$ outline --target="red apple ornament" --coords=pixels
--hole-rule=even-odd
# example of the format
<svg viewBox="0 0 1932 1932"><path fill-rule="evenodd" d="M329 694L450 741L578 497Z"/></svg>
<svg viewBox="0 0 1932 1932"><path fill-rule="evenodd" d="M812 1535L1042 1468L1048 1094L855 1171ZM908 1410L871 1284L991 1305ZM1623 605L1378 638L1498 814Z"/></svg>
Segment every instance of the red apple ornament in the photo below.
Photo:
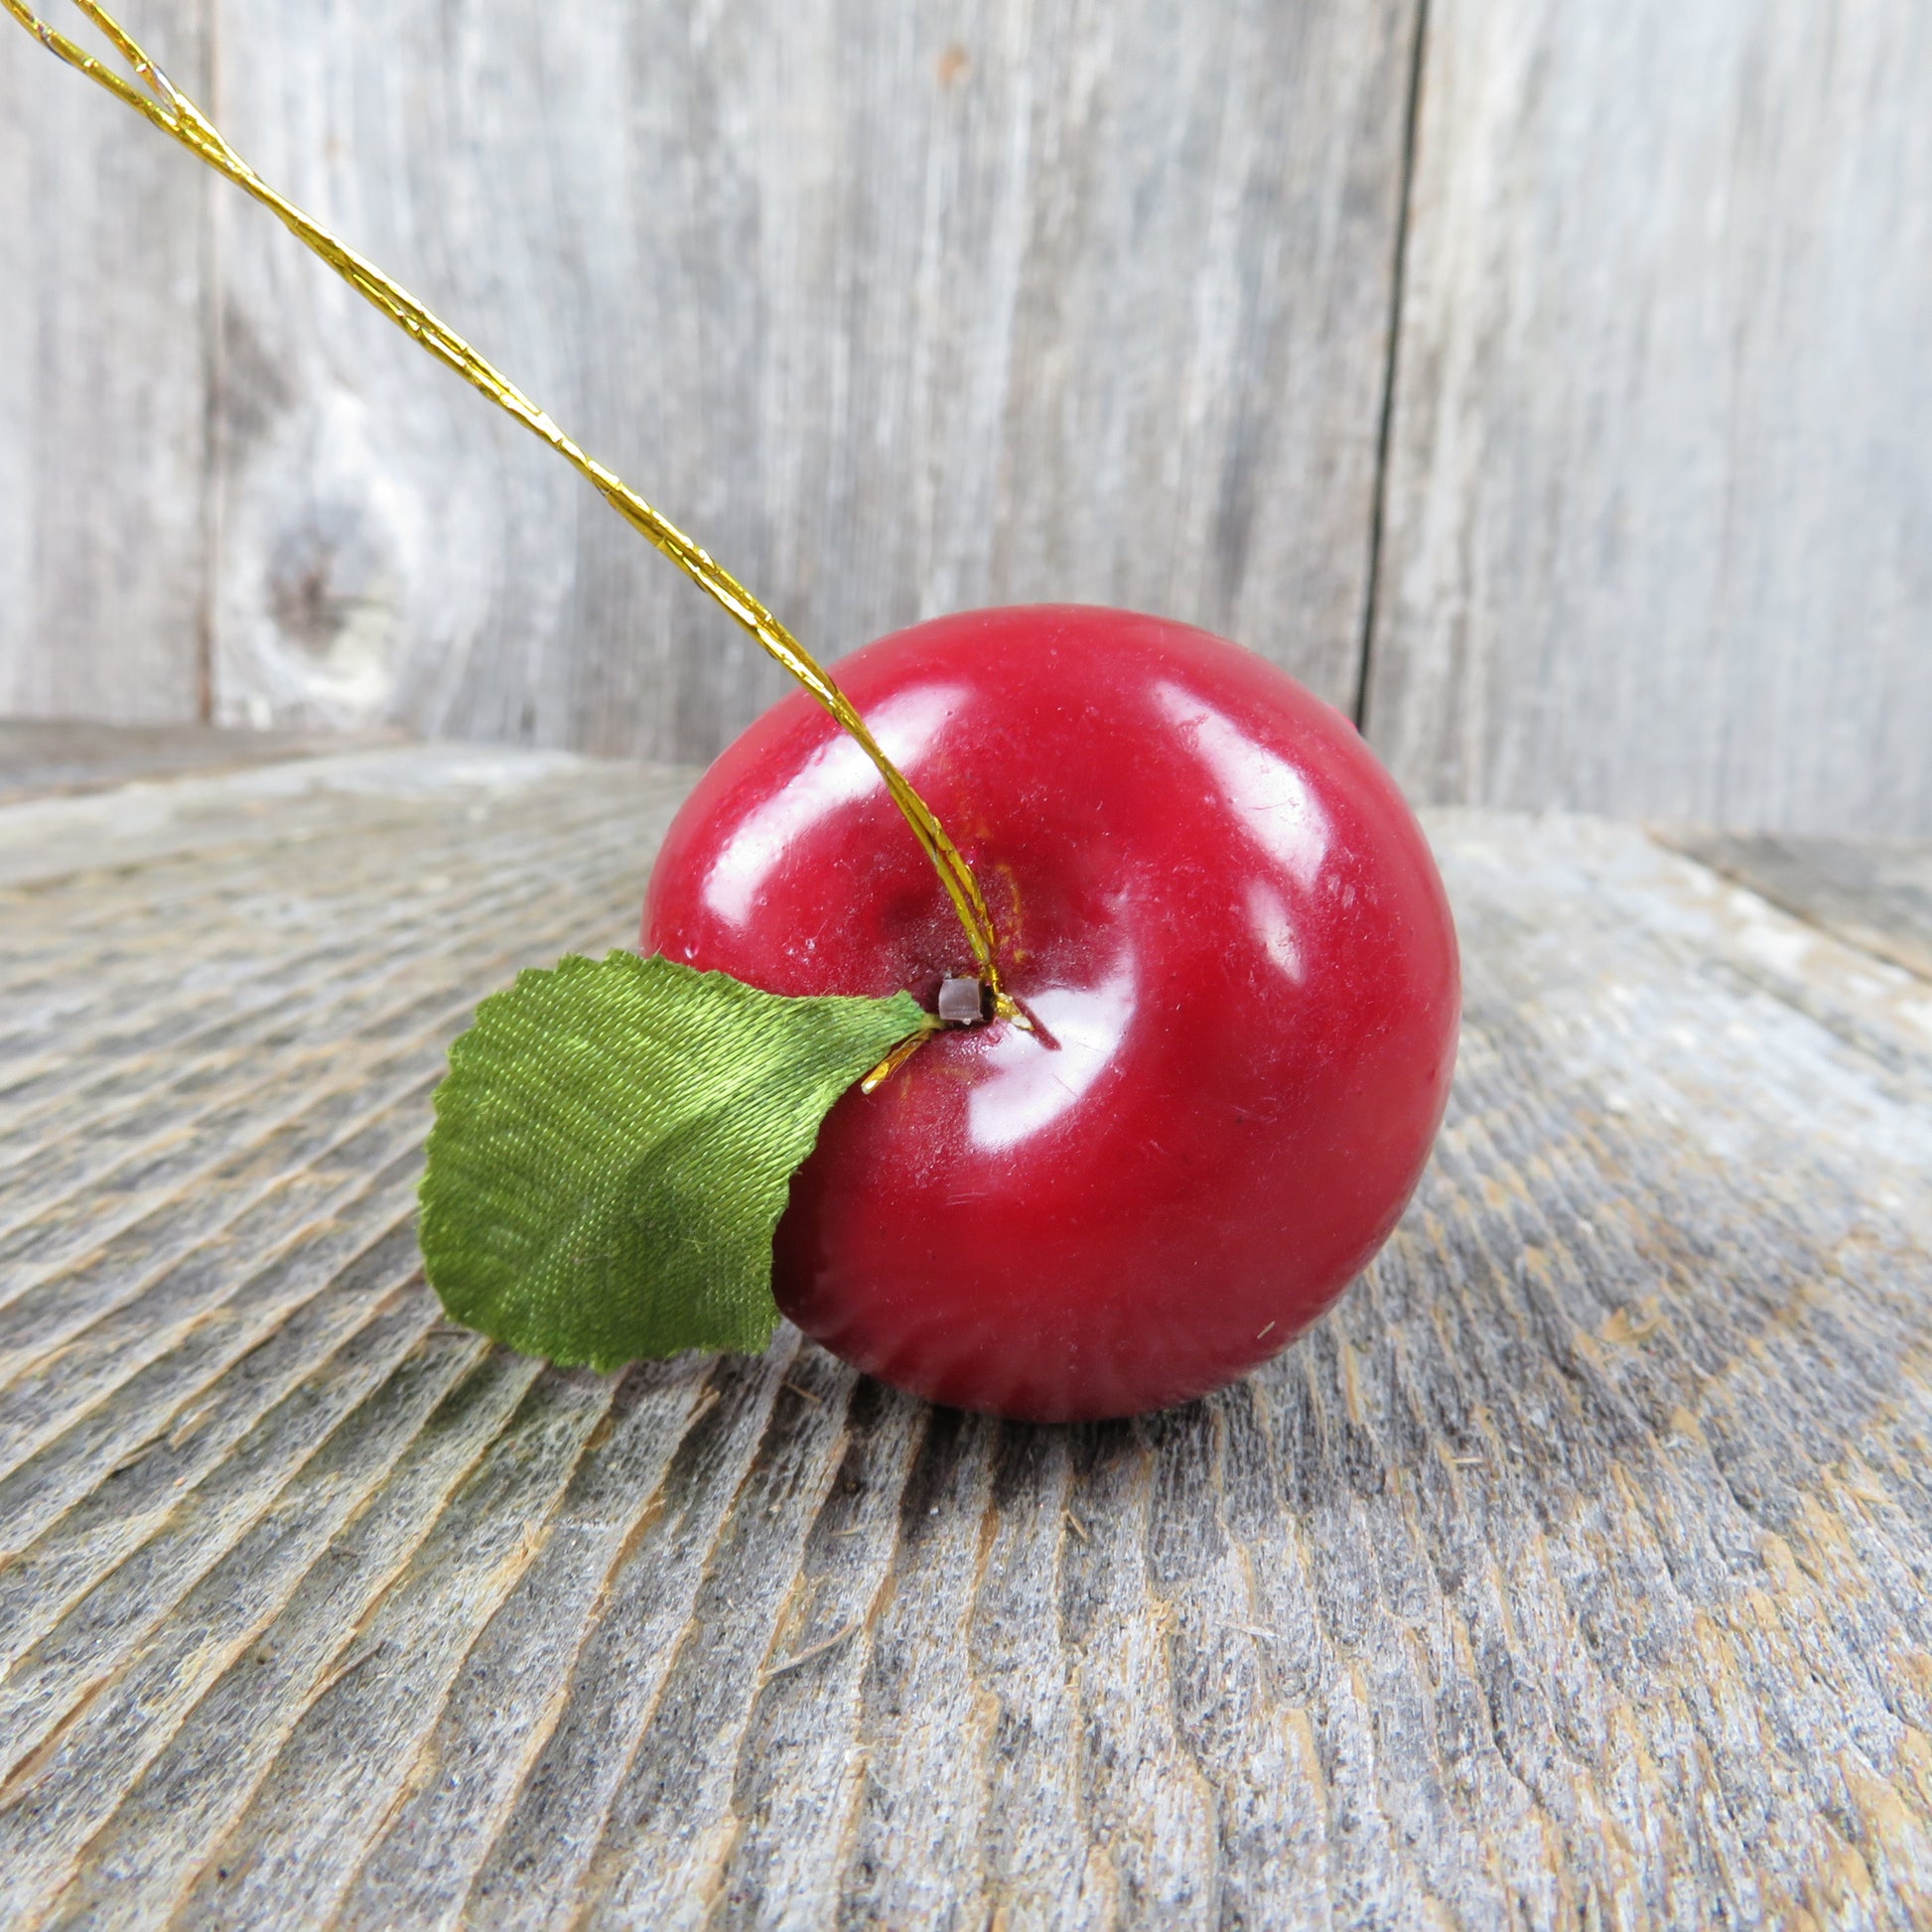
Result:
<svg viewBox="0 0 1932 1932"><path fill-rule="evenodd" d="M1037 1030L1001 1020L938 1034L871 1093L847 1092L794 1179L775 1243L774 1297L796 1325L857 1367L940 1403L1042 1422L1119 1417L1177 1403L1229 1382L1279 1350L1326 1308L1390 1234L1416 1184L1447 1103L1459 1004L1456 940L1440 878L1412 813L1348 720L1252 652L1182 624L1096 608L1037 607L961 614L885 637L840 662L835 677L973 867L997 924L1004 984ZM928 863L860 748L801 691L761 716L711 767L676 817L648 885L643 947L785 995L912 993L931 1008L942 981L974 970L964 933Z"/></svg>
<svg viewBox="0 0 1932 1932"><path fill-rule="evenodd" d="M488 998L453 1049L427 1153L421 1225L427 1274L453 1314L515 1347L600 1364L765 1331L763 1217L827 1093L841 1093L791 1185L774 1244L776 1304L807 1331L864 1369L941 1401L1034 1419L1117 1416L1175 1402L1238 1376L1310 1322L1386 1237L1414 1185L1446 1102L1458 999L1454 937L1440 883L1417 827L1385 774L1340 717L1263 661L1189 627L1107 611L1047 608L964 615L883 639L838 667L849 696L913 788L897 805L859 744L802 693L775 707L716 762L677 818L650 885L643 941L666 960L567 959ZM545 442L809 689L842 712L846 701L759 601L406 291L264 184L121 27L92 10L146 90L117 75L14 1L21 24L258 201L416 342ZM997 919L999 989L952 986L989 938L928 806L963 853ZM844 1092L848 1062L870 1054L876 1031L917 1050L883 1083ZM891 996L837 1010L759 1000L756 992ZM909 988L964 1027L909 1035Z"/></svg>

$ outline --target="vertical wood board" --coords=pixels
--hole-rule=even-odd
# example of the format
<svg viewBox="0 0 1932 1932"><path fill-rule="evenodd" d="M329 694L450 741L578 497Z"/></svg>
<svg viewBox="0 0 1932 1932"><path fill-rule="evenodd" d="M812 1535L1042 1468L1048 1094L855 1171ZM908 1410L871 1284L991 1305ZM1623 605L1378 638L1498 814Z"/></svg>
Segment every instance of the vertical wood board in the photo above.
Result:
<svg viewBox="0 0 1932 1932"><path fill-rule="evenodd" d="M1932 832L1932 12L1915 0L1811 0L1771 8L1737 0L1576 7L1545 0L1433 0L1429 14L1368 703L1369 730L1405 784L1424 797L1664 815L1746 828Z"/></svg>
<svg viewBox="0 0 1932 1932"><path fill-rule="evenodd" d="M1391 286L1414 0L1241 0L1206 19L1171 0L1008 0L903 6L590 0L539 12L502 0L427 5L219 5L226 127L260 169L415 290L830 656L919 617L984 603L1086 599L1158 610L1239 635L1343 704L1354 697ZM251 207L221 198L222 263L216 702L228 720L305 725L397 718L429 732L682 757L707 757L784 688L780 673L553 458L406 345Z"/></svg>
<svg viewBox="0 0 1932 1932"><path fill-rule="evenodd" d="M129 19L266 170L418 288L831 653L931 610L1061 595L1162 609L1244 637L1345 704L1356 686L1415 2L1231 6L1204 22L1163 1L1014 0L976 12L930 0L884 18L832 0L786 10L739 0L690 15L599 0L536 16L499 0L382 10L159 0ZM1431 10L1370 665L1370 732L1412 794L1827 831L1932 831L1932 16L1904 0L1577 9L1440 0ZM783 685L753 647L555 462L370 316L267 218L14 33L0 53L0 714L235 721L314 728L391 719L427 731L702 758Z"/></svg>
<svg viewBox="0 0 1932 1932"><path fill-rule="evenodd" d="M173 724L200 716L207 539L207 179L198 165L52 59L7 20L0 36L0 714ZM169 50L169 69L192 91L207 84L208 0L154 0L143 8L140 29Z"/></svg>

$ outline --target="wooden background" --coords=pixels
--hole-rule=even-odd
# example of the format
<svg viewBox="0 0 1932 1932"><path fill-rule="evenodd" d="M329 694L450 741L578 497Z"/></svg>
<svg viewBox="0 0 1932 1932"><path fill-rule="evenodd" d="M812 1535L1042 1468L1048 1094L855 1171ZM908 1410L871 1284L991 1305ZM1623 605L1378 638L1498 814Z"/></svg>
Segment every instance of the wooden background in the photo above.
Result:
<svg viewBox="0 0 1932 1932"><path fill-rule="evenodd" d="M266 175L402 278L831 653L920 615L986 602L1077 597L1158 609L1242 637L1356 713L1420 798L1660 815L1778 830L1932 832L1932 11L1919 0L1224 0L1206 9L1173 0L126 0L126 18ZM0 714L411 730L679 759L705 758L779 690L777 673L554 461L393 335L262 214L8 28L0 59Z"/></svg>

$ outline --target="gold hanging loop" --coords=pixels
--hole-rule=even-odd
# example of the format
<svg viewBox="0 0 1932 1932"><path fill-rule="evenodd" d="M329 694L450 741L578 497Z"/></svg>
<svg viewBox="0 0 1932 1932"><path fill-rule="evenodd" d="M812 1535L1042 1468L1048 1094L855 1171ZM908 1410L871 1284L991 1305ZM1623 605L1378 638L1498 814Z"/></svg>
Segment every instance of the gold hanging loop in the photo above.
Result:
<svg viewBox="0 0 1932 1932"><path fill-rule="evenodd" d="M837 721L869 757L935 869L965 931L980 975L993 992L996 1014L1029 1025L1001 985L994 924L974 875L936 817L875 740L856 708L804 647L759 599L692 540L563 432L536 404L411 294L318 223L255 174L188 96L175 86L133 38L94 0L73 1L125 61L142 85L137 86L40 19L24 0L0 0L8 12L62 60L116 96L273 212L291 232L410 337L542 440L591 483L626 521L740 622Z"/></svg>

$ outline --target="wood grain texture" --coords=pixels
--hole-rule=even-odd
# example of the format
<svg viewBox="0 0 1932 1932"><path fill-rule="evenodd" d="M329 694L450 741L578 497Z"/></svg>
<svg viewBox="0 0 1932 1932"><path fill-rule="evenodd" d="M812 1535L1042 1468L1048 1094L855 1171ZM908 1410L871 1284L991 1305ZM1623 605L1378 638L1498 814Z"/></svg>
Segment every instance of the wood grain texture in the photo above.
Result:
<svg viewBox="0 0 1932 1932"><path fill-rule="evenodd" d="M1370 733L1415 796L1827 833L1932 833L1932 368L1920 345L1932 305L1932 16L1914 0L1562 7L1549 0L1240 0L1205 11L1165 0L929 0L884 12L848 0L400 4L156 0L138 22L267 172L413 284L831 654L923 614L978 603L1075 597L1168 612L1244 638L1346 707L1364 691ZM782 690L778 672L550 458L409 349L274 225L14 35L0 67L0 712L336 727L398 719L421 733L695 759ZM1402 195L1411 56L1425 52L1408 220ZM1394 398L1386 377L1399 241L1404 268Z"/></svg>
<svg viewBox="0 0 1932 1932"><path fill-rule="evenodd" d="M218 771L295 758L352 751L385 738L399 743L394 734L315 735L223 729L197 723L133 726L74 720L52 722L0 718L0 804L53 793L78 793L116 789L134 780Z"/></svg>
<svg viewBox="0 0 1932 1932"><path fill-rule="evenodd" d="M1431 0L1410 222L1368 706L1369 729L1405 785L1423 797L1654 815L1748 829L1932 834L1932 12L1916 0L1697 0L1576 7L1556 0Z"/></svg>
<svg viewBox="0 0 1932 1932"><path fill-rule="evenodd" d="M1866 950L1932 980L1932 840L1859 840L1725 834L1670 828L1661 833L1670 845L1750 889L1799 917L1819 924Z"/></svg>
<svg viewBox="0 0 1932 1932"><path fill-rule="evenodd" d="M472 1003L521 965L629 938L651 846L686 780L640 768L428 747L133 787L124 834L96 795L0 807L0 861L17 854L0 897L0 1910L9 1926L1911 1926L1932 1912L1932 984L1628 828L1468 810L1431 816L1466 949L1467 1019L1450 1120L1420 1195L1388 1251L1316 1330L1255 1377L1199 1405L1125 1426L1027 1429L930 1409L861 1380L787 1328L761 1360L683 1358L606 1378L520 1361L445 1324L419 1277L410 1220L431 1083Z"/></svg>
<svg viewBox="0 0 1932 1932"><path fill-rule="evenodd" d="M517 0L219 4L226 125L261 170L416 289L583 440L768 598L811 645L833 655L923 615L988 603L1085 599L1169 612L1239 634L1343 704L1355 693L1415 0L1236 0L1211 15L1166 0L1012 0L897 6L597 0L537 11ZM253 207L223 197L216 694L221 717L308 725L398 718L427 733L707 759L785 686L760 653L552 458L397 338Z"/></svg>
<svg viewBox="0 0 1932 1932"><path fill-rule="evenodd" d="M201 717L207 589L212 558L208 520L208 184L199 167L77 78L61 72L9 20L0 43L0 714L179 723ZM207 81L209 0L152 0L141 24L171 49L170 68L191 90Z"/></svg>

